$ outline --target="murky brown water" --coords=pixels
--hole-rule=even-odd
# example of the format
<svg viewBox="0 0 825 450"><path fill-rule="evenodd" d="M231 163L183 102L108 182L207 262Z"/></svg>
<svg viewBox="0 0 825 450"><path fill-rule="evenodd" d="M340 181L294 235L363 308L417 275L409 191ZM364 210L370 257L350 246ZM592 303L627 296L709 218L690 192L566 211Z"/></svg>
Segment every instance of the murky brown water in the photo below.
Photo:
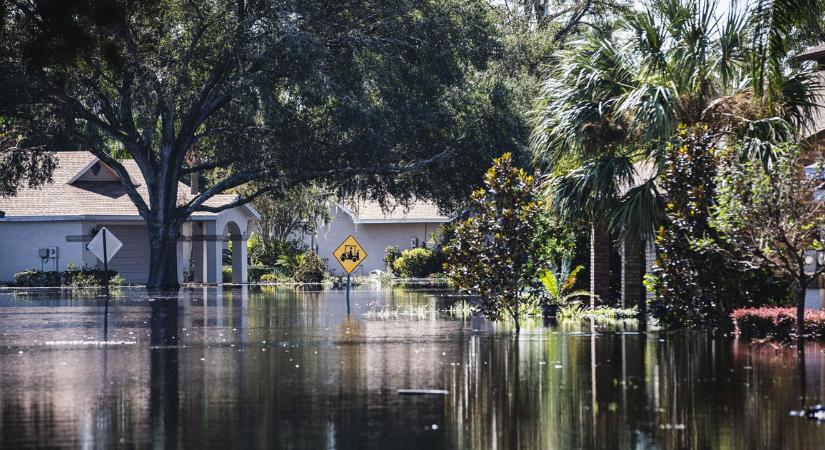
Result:
<svg viewBox="0 0 825 450"><path fill-rule="evenodd" d="M702 334L641 334L621 325L597 326L595 336L587 325L532 326L515 339L508 330L479 319L454 319L445 314L380 319L364 317L374 305L441 305L437 291L422 289L360 289L353 294L353 314L347 318L343 293L250 288L181 290L175 297L150 299L143 290L125 290L110 302L108 320L104 320L105 303L92 294L64 291L0 291L0 448L46 447L311 448L480 448L593 448L616 449L641 448L825 448L825 426L790 416L789 411L822 401L825 382L824 345L808 344L804 364L798 364L795 350L760 346ZM447 389L447 396L398 396L398 388Z"/></svg>

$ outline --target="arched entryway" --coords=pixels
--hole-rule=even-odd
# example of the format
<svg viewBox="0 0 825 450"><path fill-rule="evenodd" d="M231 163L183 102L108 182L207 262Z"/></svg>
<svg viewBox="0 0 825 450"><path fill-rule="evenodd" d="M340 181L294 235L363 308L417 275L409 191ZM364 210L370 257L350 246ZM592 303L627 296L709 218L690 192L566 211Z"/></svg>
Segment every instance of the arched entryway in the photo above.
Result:
<svg viewBox="0 0 825 450"><path fill-rule="evenodd" d="M216 284L223 283L223 251L231 248L231 277L225 281L238 284L247 283L247 241L246 224L239 225L237 220L218 220L216 221L194 221L191 226L191 262L193 274L192 278L195 283Z"/></svg>

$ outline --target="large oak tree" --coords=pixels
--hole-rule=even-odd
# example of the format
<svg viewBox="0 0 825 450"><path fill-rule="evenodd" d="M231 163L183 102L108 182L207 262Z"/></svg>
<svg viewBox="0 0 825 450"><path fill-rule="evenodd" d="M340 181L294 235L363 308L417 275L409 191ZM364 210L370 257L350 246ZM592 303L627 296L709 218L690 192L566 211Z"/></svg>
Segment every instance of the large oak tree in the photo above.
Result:
<svg viewBox="0 0 825 450"><path fill-rule="evenodd" d="M439 183L451 188L462 184L456 179L482 170L491 155L518 145L525 126L509 119L506 85L468 83L497 50L489 7L482 0L358 0L331 2L324 0L94 0L13 0L0 3L0 117L16 131L6 134L3 151L34 151L85 148L119 173L122 184L148 226L151 251L148 287L161 289L177 285L175 244L182 224L193 212L224 210L308 180L321 179L346 193L365 193L379 199L389 195L405 198L418 194L433 196ZM178 183L195 173L206 182L203 191L190 200L178 201ZM142 173L150 196L141 198L121 159L133 158ZM236 200L216 207L206 201L224 192L244 192ZM47 175L32 179L35 184L47 177L50 162L43 154L31 163Z"/></svg>

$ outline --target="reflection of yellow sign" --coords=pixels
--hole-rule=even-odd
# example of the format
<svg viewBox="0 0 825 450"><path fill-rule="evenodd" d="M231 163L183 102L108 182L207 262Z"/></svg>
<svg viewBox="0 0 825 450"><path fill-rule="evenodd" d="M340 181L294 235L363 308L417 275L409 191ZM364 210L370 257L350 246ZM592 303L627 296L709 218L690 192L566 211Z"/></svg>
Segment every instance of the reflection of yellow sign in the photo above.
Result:
<svg viewBox="0 0 825 450"><path fill-rule="evenodd" d="M367 254L354 237L351 235L344 240L344 241L333 253L336 259L348 274L353 272L367 256Z"/></svg>

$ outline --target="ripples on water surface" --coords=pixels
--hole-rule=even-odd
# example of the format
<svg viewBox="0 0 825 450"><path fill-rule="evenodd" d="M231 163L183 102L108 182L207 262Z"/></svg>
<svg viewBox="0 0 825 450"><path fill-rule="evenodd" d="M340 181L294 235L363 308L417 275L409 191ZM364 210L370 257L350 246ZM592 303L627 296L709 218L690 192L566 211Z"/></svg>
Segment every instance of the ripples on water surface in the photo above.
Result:
<svg viewBox="0 0 825 450"><path fill-rule="evenodd" d="M825 378L821 344L807 344L804 363L799 364L794 350L761 346L700 334L636 333L630 324L596 325L595 336L588 325L528 326L516 340L508 330L479 319L451 319L448 314L370 318L366 313L377 306L432 305L444 308L440 291L423 289L361 289L354 291L352 317L347 317L343 292L253 288L184 289L169 298L149 297L145 291L124 289L111 300L105 321L105 303L90 292L0 290L0 448L47 447L312 448L507 448L666 448L825 448L825 427L790 415L790 411L821 401ZM448 389L447 396L398 396L397 389Z"/></svg>

